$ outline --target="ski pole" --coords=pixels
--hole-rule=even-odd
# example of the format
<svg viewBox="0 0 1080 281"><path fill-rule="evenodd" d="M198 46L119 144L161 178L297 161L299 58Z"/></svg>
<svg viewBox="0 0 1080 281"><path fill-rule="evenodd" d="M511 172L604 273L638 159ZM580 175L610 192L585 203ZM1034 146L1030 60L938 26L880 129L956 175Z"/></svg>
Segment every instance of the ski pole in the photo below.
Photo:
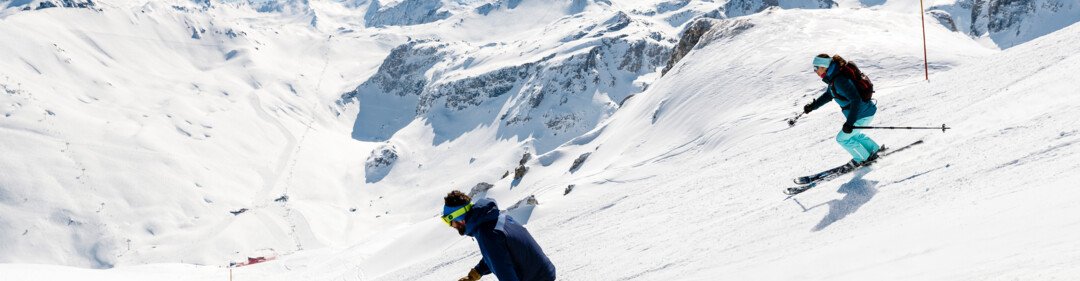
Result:
<svg viewBox="0 0 1080 281"><path fill-rule="evenodd" d="M794 117L786 120L789 126L790 127L794 126L794 125L800 117L804 115L805 113L800 112Z"/></svg>
<svg viewBox="0 0 1080 281"><path fill-rule="evenodd" d="M917 129L940 129L944 132L948 129L952 129L943 124L939 127L905 127L883 126L853 126L854 129L910 129L908 130Z"/></svg>

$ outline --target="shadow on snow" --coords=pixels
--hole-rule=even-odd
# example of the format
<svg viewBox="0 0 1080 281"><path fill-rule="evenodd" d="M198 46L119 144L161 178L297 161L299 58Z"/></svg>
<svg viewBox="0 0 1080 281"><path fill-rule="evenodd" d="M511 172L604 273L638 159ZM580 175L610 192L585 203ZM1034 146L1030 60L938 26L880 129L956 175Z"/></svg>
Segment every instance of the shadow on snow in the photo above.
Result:
<svg viewBox="0 0 1080 281"><path fill-rule="evenodd" d="M821 206L828 206L829 212L810 231L820 231L853 213L872 199L877 193L877 181L870 181L863 179L863 176L869 172L869 169L861 169L856 171L852 179L848 182L840 186L837 192L845 195L841 198L832 200L806 208L801 202L795 201L805 212Z"/></svg>

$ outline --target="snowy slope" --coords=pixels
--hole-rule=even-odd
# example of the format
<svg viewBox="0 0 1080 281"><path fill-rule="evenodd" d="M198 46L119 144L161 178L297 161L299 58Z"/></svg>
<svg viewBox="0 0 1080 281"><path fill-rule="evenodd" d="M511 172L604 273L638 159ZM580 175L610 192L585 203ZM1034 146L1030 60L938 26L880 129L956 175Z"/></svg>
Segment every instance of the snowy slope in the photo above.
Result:
<svg viewBox="0 0 1080 281"><path fill-rule="evenodd" d="M531 139L505 138L496 126L478 126L452 139L422 120L408 122L383 144L352 141L356 108L334 103L377 72L384 56L410 36L442 32L436 27L479 14L456 14L447 19L409 27L389 26L370 31L360 20L365 4L313 3L314 11L257 13L243 6L226 6L191 14L162 5L128 6L112 3L101 11L52 9L7 15L0 22L0 33L19 39L3 45L3 88L4 174L0 179L0 234L5 242L0 280L222 280L228 275L222 261L279 253L276 261L235 269L237 280L454 280L480 259L473 241L457 236L436 219L443 194L453 188L467 191L481 181L494 184L486 193L505 209L533 194L539 204L515 210L555 263L561 280L701 280L1010 279L1067 280L1080 275L1071 264L1080 259L1079 245L1070 238L1078 229L1075 187L1080 96L1075 95L1080 28L1076 25L1004 51L995 51L940 26L929 26L931 83L922 82L918 16L892 9L774 10L729 20L707 20L716 27L662 78L648 77L650 85L589 131L539 156ZM878 83L879 125L952 125L950 132L872 131L871 135L892 147L923 139L926 143L786 201L780 192L794 177L848 160L832 139L841 121L835 105L805 117L792 129L782 122L824 86L809 71L808 58L820 52L839 53L858 63ZM707 9L672 1L610 4L646 21L673 19L684 7L699 15ZM397 160L376 184L367 182L364 160L392 146ZM504 176L529 151L528 174L519 181ZM522 62L492 55L487 71ZM491 34L460 32L445 37L484 41ZM91 267L123 266L104 271L25 263L47 263ZM676 29L687 21L677 21L658 28ZM576 159L585 159L579 169L569 170Z"/></svg>
<svg viewBox="0 0 1080 281"><path fill-rule="evenodd" d="M13 12L0 20L0 33L4 34L0 80L4 161L0 178L1 240L0 261L46 263L105 268L116 264L158 262L221 263L255 252L292 252L298 248L345 243L364 229L338 223L366 197L343 187L362 183L362 159L349 156L368 153L371 148L347 139L348 120L339 119L329 109L335 96L377 65L379 52L366 53L347 63L332 61L357 49L380 49L371 39L330 36L309 26L307 16L257 12L245 6L224 6L211 9L187 1L142 3L118 1L98 4L99 9L49 9ZM288 194L288 202L274 201ZM304 215L311 212L322 213L312 218ZM246 209L243 215L229 213Z"/></svg>
<svg viewBox="0 0 1080 281"><path fill-rule="evenodd" d="M498 48L498 52L472 55L469 71L440 70L464 77L549 57L564 62L577 55L580 65L594 47L612 45L617 52L630 53L619 36L636 33L636 41L653 40L653 50L667 50L660 41L643 33L644 25L673 38L680 24L715 7L714 3L645 3L613 4L603 1L521 2L446 1L454 17L425 24L368 28L365 21L371 2L245 1L94 1L90 8L73 1L11 1L0 5L0 34L4 34L2 75L4 148L1 206L8 212L0 221L0 237L15 242L3 245L0 261L46 263L91 267L167 262L222 264L256 255L282 255L301 250L357 244L400 224L383 218L401 213L429 215L426 204L410 205L419 193L399 187L424 186L426 194L440 193L451 182L497 181L524 152L536 149L527 134L559 134L545 131L506 132L469 126L445 146L446 134L433 134L422 119L399 131L401 138L382 143L355 142L348 137L358 108L335 104L341 94L350 91L376 73L391 49L412 39L493 42L497 38L533 41L528 32L545 30L551 21L559 25L539 39L546 44L532 51L536 56L514 60L513 46ZM614 110L610 100L589 100L592 96L617 99L644 88L646 81L626 80L621 73L604 81L620 83L607 92L589 92L581 97L604 110L584 110L591 119L574 129L582 133ZM402 158L391 172L365 171L365 159L394 147ZM597 24L589 36L612 33L606 36L581 38L576 46L558 42L580 24ZM630 18L632 12L636 21L619 33L605 32L610 25L620 26ZM471 163L477 174L461 176L457 163ZM506 4L480 15L471 8L493 3ZM575 103L564 108L549 106L545 110L584 111ZM635 67L630 74L646 76L652 66ZM383 184L370 186L375 177L389 177ZM545 12L531 22L518 19ZM400 1L379 4L388 7L406 3ZM548 149L562 141L546 140ZM555 73L544 79L567 79Z"/></svg>
<svg viewBox="0 0 1080 281"><path fill-rule="evenodd" d="M499 190L498 198L512 199L504 193L536 193L539 203L527 225L556 262L560 277L573 280L676 279L707 280L874 279L1066 279L1079 273L1065 261L1077 261L1076 243L1069 238L1076 230L1075 207L1068 204L1075 156L1077 95L1068 95L1077 83L1065 78L1076 69L1077 26L1002 53L992 53L959 35L941 29L931 30L931 48L938 59L930 85L919 82L919 47L895 44L918 38L917 18L881 12L824 11L779 11L747 19L756 26L732 38L715 38L692 54L648 91L633 99L593 136L581 139L581 145L557 150L562 156L520 184L531 191ZM923 138L928 144L885 160L874 168L836 180L789 201L779 193L791 177L848 160L832 139L841 121L837 109L814 114L792 129L781 120L822 87L807 68L809 57L821 51L840 52L868 67L881 86L879 123L901 125L931 125L946 123L958 129L950 132L873 132L881 142L897 146ZM419 246L432 257L382 276L384 262L360 262L366 274L380 280L443 280L462 275L479 258L469 238ZM849 35L820 26L843 26L846 21L868 22L872 18L891 18ZM433 231L426 241L454 235L433 221L411 231ZM572 174L566 170L578 154L592 152L583 168ZM844 36L859 37L865 45L835 47L829 43ZM373 260L410 247L398 246L372 256ZM575 184L572 193L563 196L565 186ZM971 64L943 72L961 61ZM1015 63L1015 69L1000 68Z"/></svg>

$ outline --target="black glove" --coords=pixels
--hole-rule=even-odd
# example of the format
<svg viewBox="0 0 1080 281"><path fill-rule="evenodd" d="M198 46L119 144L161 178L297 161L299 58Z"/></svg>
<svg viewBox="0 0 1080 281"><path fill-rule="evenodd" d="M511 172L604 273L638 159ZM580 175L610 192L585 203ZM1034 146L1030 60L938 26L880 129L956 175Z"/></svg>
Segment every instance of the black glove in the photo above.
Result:
<svg viewBox="0 0 1080 281"><path fill-rule="evenodd" d="M847 134L851 134L854 128L854 124L844 123L842 129L843 132Z"/></svg>
<svg viewBox="0 0 1080 281"><path fill-rule="evenodd" d="M803 108L804 111L803 112L804 114L808 114L809 113L813 110L811 104L806 104Z"/></svg>

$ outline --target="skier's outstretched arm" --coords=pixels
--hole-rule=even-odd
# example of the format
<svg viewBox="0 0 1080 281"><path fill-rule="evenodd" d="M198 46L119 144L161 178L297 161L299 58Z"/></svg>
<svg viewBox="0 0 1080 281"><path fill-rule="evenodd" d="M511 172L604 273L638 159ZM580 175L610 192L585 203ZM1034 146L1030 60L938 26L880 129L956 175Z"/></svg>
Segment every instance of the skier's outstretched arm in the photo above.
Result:
<svg viewBox="0 0 1080 281"><path fill-rule="evenodd" d="M469 272L466 277L464 277L457 280L459 281L479 281L482 275L478 273L477 269L473 268Z"/></svg>
<svg viewBox="0 0 1080 281"><path fill-rule="evenodd" d="M829 92L827 87L823 93L817 98L812 101L811 103L804 106L804 113L808 113L819 108L833 99L831 94Z"/></svg>
<svg viewBox="0 0 1080 281"><path fill-rule="evenodd" d="M484 275L490 274L491 272L485 261L485 258L482 258L479 262L473 269L478 272L481 276Z"/></svg>

